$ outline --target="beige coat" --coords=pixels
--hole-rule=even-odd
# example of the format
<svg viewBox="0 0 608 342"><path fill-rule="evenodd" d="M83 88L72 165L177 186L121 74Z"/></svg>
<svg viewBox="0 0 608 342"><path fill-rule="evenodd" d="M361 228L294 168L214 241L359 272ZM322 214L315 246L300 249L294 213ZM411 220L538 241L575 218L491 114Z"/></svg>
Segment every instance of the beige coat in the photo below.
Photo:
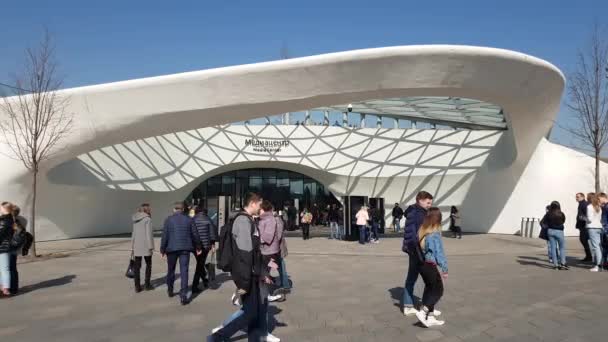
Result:
<svg viewBox="0 0 608 342"><path fill-rule="evenodd" d="M154 242L153 231L151 225L151 219L149 215L142 212L138 212L133 215L132 250L134 256L151 256L153 252L154 248Z"/></svg>

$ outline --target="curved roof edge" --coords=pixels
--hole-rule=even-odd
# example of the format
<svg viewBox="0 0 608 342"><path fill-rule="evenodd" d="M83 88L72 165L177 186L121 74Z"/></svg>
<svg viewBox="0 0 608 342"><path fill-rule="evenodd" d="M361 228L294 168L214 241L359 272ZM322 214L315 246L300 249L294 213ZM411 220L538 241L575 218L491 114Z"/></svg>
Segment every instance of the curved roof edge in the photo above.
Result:
<svg viewBox="0 0 608 342"><path fill-rule="evenodd" d="M543 59L515 51L497 48L461 45L411 45L409 46L398 46L362 49L337 52L295 58L215 68L127 80L63 89L62 91L69 93L125 89L137 87L171 83L178 81L186 81L198 78L206 78L215 76L254 72L261 72L294 67L301 67L352 60L363 60L395 56L409 56L419 54L431 54L477 55L517 61L535 65L552 70L559 74L565 84L565 77L561 70L551 63Z"/></svg>

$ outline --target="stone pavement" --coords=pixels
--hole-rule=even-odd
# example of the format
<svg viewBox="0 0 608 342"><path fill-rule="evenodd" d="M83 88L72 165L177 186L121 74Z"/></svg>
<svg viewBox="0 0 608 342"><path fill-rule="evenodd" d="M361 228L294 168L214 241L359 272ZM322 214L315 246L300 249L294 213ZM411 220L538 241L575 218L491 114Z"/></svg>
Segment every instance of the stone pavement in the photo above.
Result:
<svg viewBox="0 0 608 342"><path fill-rule="evenodd" d="M315 238L307 241L289 238L288 270L296 286L286 302L271 306L273 333L287 341L605 341L608 328L603 322L608 312L608 298L605 291L608 273L590 273L585 265L576 265L573 261L580 256L577 239L568 239L568 252L573 268L569 271L555 271L547 267L545 242L498 235L466 235L463 240L445 239L450 269L445 296L438 305L447 323L441 328L427 329L417 326L415 318L404 318L397 305L402 292L407 259L400 251L400 238L384 238L380 244L361 246L354 243ZM129 255L129 241L124 238L98 238L40 243L39 250L43 253L58 253L63 257L20 264L23 293L16 297L0 300L0 341L75 341L79 342L142 341L203 341L209 331L236 309L228 302L235 285L225 276L219 276L224 282L219 289L205 291L186 307L180 306L178 298L168 299L163 281L166 267L158 255L154 257L153 279L157 290L134 294L131 281L124 277ZM421 294L421 280L416 291Z"/></svg>

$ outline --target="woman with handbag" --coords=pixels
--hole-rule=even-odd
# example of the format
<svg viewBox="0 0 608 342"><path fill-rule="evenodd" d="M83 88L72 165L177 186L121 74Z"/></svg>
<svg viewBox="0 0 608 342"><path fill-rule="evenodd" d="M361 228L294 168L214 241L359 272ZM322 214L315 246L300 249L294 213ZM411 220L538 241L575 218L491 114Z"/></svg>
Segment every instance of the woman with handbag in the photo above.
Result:
<svg viewBox="0 0 608 342"><path fill-rule="evenodd" d="M153 230L151 226L151 208L149 204L142 204L137 211L132 217L133 224L132 241L132 251L135 292L138 293L142 291L140 276L140 271L142 263L142 257L146 263L144 290L149 291L153 289L151 283L152 261L152 256L154 249L154 243Z"/></svg>
<svg viewBox="0 0 608 342"><path fill-rule="evenodd" d="M548 211L541 221L547 228L547 238L548 236L551 252L551 259L556 270L567 270L569 269L566 263L565 245L564 230L565 216L561 209L560 203L554 200L550 205Z"/></svg>
<svg viewBox="0 0 608 342"><path fill-rule="evenodd" d="M11 279L10 266L10 261L11 243L14 232L14 204L7 202L3 202L0 206L0 280L1 294L4 296L10 296Z"/></svg>

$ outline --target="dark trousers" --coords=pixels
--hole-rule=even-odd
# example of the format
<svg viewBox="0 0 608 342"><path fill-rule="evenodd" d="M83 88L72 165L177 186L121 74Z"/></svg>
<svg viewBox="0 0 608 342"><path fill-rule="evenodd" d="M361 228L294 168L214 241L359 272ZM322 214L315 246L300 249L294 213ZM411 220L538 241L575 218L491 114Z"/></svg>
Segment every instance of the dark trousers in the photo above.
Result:
<svg viewBox="0 0 608 342"><path fill-rule="evenodd" d="M302 223L302 229L303 239L305 240L309 239L310 228L310 224L306 223Z"/></svg>
<svg viewBox="0 0 608 342"><path fill-rule="evenodd" d="M379 240L379 233L380 224L377 222L373 222L372 225L372 235L373 239L378 240Z"/></svg>
<svg viewBox="0 0 608 342"><path fill-rule="evenodd" d="M10 293L15 294L18 292L19 286L19 274L17 268L17 258L18 256L12 253L9 253L9 269L11 278L10 283Z"/></svg>
<svg viewBox="0 0 608 342"><path fill-rule="evenodd" d="M357 225L359 232L359 243L361 244L365 244L367 240L366 227L365 225Z"/></svg>
<svg viewBox="0 0 608 342"><path fill-rule="evenodd" d="M420 274L425 284L425 288L423 294L422 300L422 304L427 307L429 312L433 312L435 306L442 296L444 291L443 283L441 275L438 270L436 265L428 263L424 263L420 269Z"/></svg>
<svg viewBox="0 0 608 342"><path fill-rule="evenodd" d="M180 282L181 286L180 295L183 299L187 296L188 288L188 271L190 255L191 252L187 251L179 251L167 253L167 262L168 266L167 277L167 286L169 291L173 291L174 284L175 280L175 275L176 265L179 258L180 272Z"/></svg>
<svg viewBox="0 0 608 342"><path fill-rule="evenodd" d="M202 280L204 286L207 287L208 285L208 281L206 273L205 265L205 261L207 256L209 252L209 249L204 249L200 255L195 255L196 261L196 266L192 286L193 291L198 290L199 281Z"/></svg>
<svg viewBox="0 0 608 342"><path fill-rule="evenodd" d="M591 250L590 249L588 241L589 241L589 236L587 228L580 228L579 231L579 240L582 245L583 245L585 253L585 259L592 260Z"/></svg>
<svg viewBox="0 0 608 342"><path fill-rule="evenodd" d="M454 237L462 237L462 230L460 226L454 226L451 228Z"/></svg>
<svg viewBox="0 0 608 342"><path fill-rule="evenodd" d="M134 259L134 267L133 265L135 287L137 288L141 287L140 273L142 262L142 256L135 256ZM146 264L145 275L145 285L150 287L151 283L152 257L151 256L144 256L143 258Z"/></svg>
<svg viewBox="0 0 608 342"><path fill-rule="evenodd" d="M240 330L247 330L248 341L253 342L260 342L261 336L266 335L267 331L262 331L265 326L266 315L265 308L266 310L265 302L260 297L260 290L258 281L255 278L249 292L241 297L243 305L238 315L228 322L218 331L213 336L213 341L227 341Z"/></svg>

